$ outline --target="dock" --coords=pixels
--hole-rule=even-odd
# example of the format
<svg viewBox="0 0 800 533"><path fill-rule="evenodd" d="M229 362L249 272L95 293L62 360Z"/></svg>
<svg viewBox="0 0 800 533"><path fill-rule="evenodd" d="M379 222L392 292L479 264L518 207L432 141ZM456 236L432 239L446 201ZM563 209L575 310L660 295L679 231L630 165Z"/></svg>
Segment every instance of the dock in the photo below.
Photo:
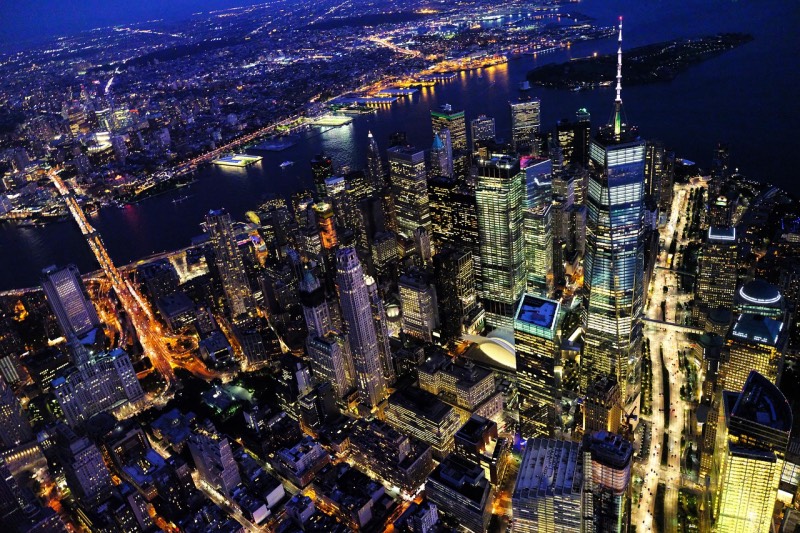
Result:
<svg viewBox="0 0 800 533"><path fill-rule="evenodd" d="M332 127L338 127L350 124L353 120L353 118L349 116L343 116L330 114L326 114L309 120L309 124L313 126Z"/></svg>
<svg viewBox="0 0 800 533"><path fill-rule="evenodd" d="M213 164L222 166L239 167L245 167L260 161L262 160L262 156L255 156L247 154L234 154L222 157L212 161Z"/></svg>

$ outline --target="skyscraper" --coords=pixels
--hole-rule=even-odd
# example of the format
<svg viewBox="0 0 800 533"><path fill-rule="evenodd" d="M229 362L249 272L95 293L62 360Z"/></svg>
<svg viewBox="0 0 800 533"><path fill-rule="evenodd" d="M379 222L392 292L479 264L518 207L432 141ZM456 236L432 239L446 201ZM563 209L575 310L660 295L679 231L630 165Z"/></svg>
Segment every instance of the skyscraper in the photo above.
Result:
<svg viewBox="0 0 800 533"><path fill-rule="evenodd" d="M454 341L459 339L468 316L478 307L474 273L472 253L460 249L446 248L438 252L434 259L435 284L442 340L446 342Z"/></svg>
<svg viewBox="0 0 800 533"><path fill-rule="evenodd" d="M398 285L402 307L402 326L405 333L420 340L427 342L433 342L433 331L438 327L438 317L435 292L424 272L417 269L412 269L400 276Z"/></svg>
<svg viewBox="0 0 800 533"><path fill-rule="evenodd" d="M790 405L777 386L756 371L751 371L740 393L728 391L723 392L723 402L717 434L717 447L712 475L713 513L716 531L767 533L772 530L772 519L793 422L793 414Z"/></svg>
<svg viewBox="0 0 800 533"><path fill-rule="evenodd" d="M622 31L620 22L617 83L617 93L612 123L602 129L590 145L592 171L589 179L586 248L584 264L584 326L585 336L581 388L586 391L588 384L605 375L614 374L620 386L622 401L627 406L638 400L641 380L641 350L644 291L644 258L643 217L645 142L636 135L635 130L622 123L621 77L621 55Z"/></svg>
<svg viewBox="0 0 800 533"><path fill-rule="evenodd" d="M783 366L783 349L785 342L784 324L780 321L760 315L745 313L739 316L733 325L727 340L728 350L728 356L721 366L725 390L741 390L752 370L756 370L766 379L775 384L779 384Z"/></svg>
<svg viewBox="0 0 800 533"><path fill-rule="evenodd" d="M113 486L110 474L103 460L103 456L97 446L85 437L80 437L70 428L63 424L57 424L55 431L56 452L58 455L71 491L85 504L96 504L107 497Z"/></svg>
<svg viewBox="0 0 800 533"><path fill-rule="evenodd" d="M206 216L206 226L211 238L216 260L216 264L228 305L230 316L234 320L241 316L253 313L255 309L255 302L252 294L244 267L244 263L232 230L230 215L224 210L211 210Z"/></svg>
<svg viewBox="0 0 800 533"><path fill-rule="evenodd" d="M541 101L537 98L532 98L516 101L510 103L512 134L511 140L513 149L518 153L530 153L535 148L535 136L540 131L541 121Z"/></svg>
<svg viewBox="0 0 800 533"><path fill-rule="evenodd" d="M326 156L323 154L318 154L312 158L311 162L312 176L317 199L324 198L326 195L325 180L333 176L333 163L331 158Z"/></svg>
<svg viewBox="0 0 800 533"><path fill-rule="evenodd" d="M495 118L484 115L480 115L475 119L473 119L470 123L472 147L474 153L477 149L475 144L480 141L489 141L494 140L496 135L495 126Z"/></svg>
<svg viewBox="0 0 800 533"><path fill-rule="evenodd" d="M449 130L453 151L467 149L467 139L465 115L463 110L454 110L449 104L445 104L438 110L431 110L431 116L432 128L434 135L444 129Z"/></svg>
<svg viewBox="0 0 800 533"><path fill-rule="evenodd" d="M377 193L383 189L385 185L385 178L384 169L378 145L371 132L368 133L368 144L366 170L367 180L371 185L373 193Z"/></svg>
<svg viewBox="0 0 800 533"><path fill-rule="evenodd" d="M42 288L65 336L69 337L74 336L79 338L101 324L93 304L87 297L77 267L70 265L60 270L54 266L48 267L43 271Z"/></svg>
<svg viewBox="0 0 800 533"><path fill-rule="evenodd" d="M369 296L371 309L375 327L379 355L382 371L387 385L395 381L395 368L392 355L390 348L389 333L387 317L383 302L380 295L376 281L372 276L365 276L365 281Z"/></svg>
<svg viewBox="0 0 800 533"><path fill-rule="evenodd" d="M30 423L24 414L21 406L17 398L4 379L0 376L0 444L4 449L13 448L21 444L29 441L33 439L33 433Z"/></svg>
<svg viewBox="0 0 800 533"><path fill-rule="evenodd" d="M308 333L309 337L323 336L330 331L332 326L329 307L325 298L325 292L319 281L313 274L310 269L305 269L299 287L299 294Z"/></svg>
<svg viewBox="0 0 800 533"><path fill-rule="evenodd" d="M526 278L523 233L523 215L524 173L520 172L519 161L509 157L500 157L489 160L480 160L478 164L478 179L476 195L482 281L480 295L486 311L486 324L493 328L513 329L513 316L517 303L525 288Z"/></svg>
<svg viewBox="0 0 800 533"><path fill-rule="evenodd" d="M559 329L560 325L560 303L526 293L521 300L514 319L514 334L517 357L517 378L519 394L521 433L524 438L548 436L553 436L553 432L560 427L560 380L561 374Z"/></svg>
<svg viewBox="0 0 800 533"><path fill-rule="evenodd" d="M534 163L525 168L525 186L526 190L524 204L524 236L525 258L527 277L527 291L545 297L550 294L552 287L553 237L551 218L552 212L552 161L546 159Z"/></svg>
<svg viewBox="0 0 800 533"><path fill-rule="evenodd" d="M738 250L736 228L722 228L710 227L701 250L697 283L697 298L700 304L710 310L718 307L732 309L734 300L734 294L737 284L738 262Z"/></svg>
<svg viewBox="0 0 800 533"><path fill-rule="evenodd" d="M621 533L629 531L631 515L630 487L633 446L629 441L618 435L604 431L599 431L586 436L583 445L583 472L584 476L583 491L584 527L581 531L600 531L608 533Z"/></svg>
<svg viewBox="0 0 800 533"><path fill-rule="evenodd" d="M395 193L395 211L397 223L397 230L400 235L408 239L412 238L414 230L421 225L430 231L431 218L426 179L425 158L424 152L409 146L398 147L388 149L391 182Z"/></svg>
<svg viewBox="0 0 800 533"><path fill-rule="evenodd" d="M430 153L431 176L445 176L450 177L453 173L452 148L449 129L448 131L446 128L434 134L434 138Z"/></svg>
<svg viewBox="0 0 800 533"><path fill-rule="evenodd" d="M351 246L337 250L337 281L342 312L342 318L349 337L356 378L356 383L362 402L370 408L374 408L386 398L387 388L381 361L369 293L362 267L355 251Z"/></svg>
<svg viewBox="0 0 800 533"><path fill-rule="evenodd" d="M352 386L354 370L347 338L336 332L330 332L322 336L309 337L306 345L314 378L319 382L327 382L331 383L336 400L342 399L350 390Z"/></svg>

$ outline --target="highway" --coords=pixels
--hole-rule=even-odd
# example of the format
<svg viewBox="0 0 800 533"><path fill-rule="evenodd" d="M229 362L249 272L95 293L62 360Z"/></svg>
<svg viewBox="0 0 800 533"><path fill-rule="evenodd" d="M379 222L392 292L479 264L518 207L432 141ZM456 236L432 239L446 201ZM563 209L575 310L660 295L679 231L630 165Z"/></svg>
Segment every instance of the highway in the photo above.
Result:
<svg viewBox="0 0 800 533"><path fill-rule="evenodd" d="M674 260L668 254L674 236L682 234L686 219L683 215L686 209L691 185L675 185L675 194L669 219L666 225L659 229L661 240L664 242L650 286L645 323L645 334L650 342L653 375L652 380L653 399L652 404L650 450L644 455L646 459L640 470L644 480L641 501L632 509L632 524L640 531L654 531L662 529L662 524L654 523L656 513L655 498L659 482L665 483L666 489L663 512L663 532L677 531L678 492L681 486L681 437L685 422L691 415L685 408L685 402L681 400L680 390L685 378L679 367L679 351L689 344L686 335L694 330L674 323L676 305L685 303L692 295L678 295L678 282L675 270L669 270L669 263ZM666 300L666 316L661 317L661 303ZM662 465L662 457L665 453L667 462ZM667 451L663 450L666 435ZM664 403L666 391L669 403ZM668 376L668 383L664 383L664 376ZM663 292L664 287L668 287L668 293Z"/></svg>

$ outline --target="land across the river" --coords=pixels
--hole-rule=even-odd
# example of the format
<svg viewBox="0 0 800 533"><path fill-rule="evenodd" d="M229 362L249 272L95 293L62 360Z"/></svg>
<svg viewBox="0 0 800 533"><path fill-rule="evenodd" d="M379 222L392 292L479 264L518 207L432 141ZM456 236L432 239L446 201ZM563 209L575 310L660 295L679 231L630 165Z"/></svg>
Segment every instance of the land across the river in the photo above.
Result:
<svg viewBox="0 0 800 533"><path fill-rule="evenodd" d="M752 35L741 33L724 33L696 38L667 41L643 46L624 51L623 76L626 86L669 81L692 65L699 63L749 42L753 39ZM617 54L608 54L575 59L567 62L542 66L529 72L526 79L532 84L553 88L578 90L612 85L615 81Z"/></svg>

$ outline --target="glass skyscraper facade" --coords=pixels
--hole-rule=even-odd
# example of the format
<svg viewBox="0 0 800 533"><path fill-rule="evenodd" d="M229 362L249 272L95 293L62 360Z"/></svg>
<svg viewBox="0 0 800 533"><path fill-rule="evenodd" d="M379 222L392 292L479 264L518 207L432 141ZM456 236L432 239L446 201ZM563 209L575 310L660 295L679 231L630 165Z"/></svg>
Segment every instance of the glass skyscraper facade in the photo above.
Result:
<svg viewBox="0 0 800 533"><path fill-rule="evenodd" d="M632 132L613 132L610 127L601 131L590 147L592 170L588 184L586 246L584 265L584 285L586 296L584 303L584 323L585 339L581 385L582 390L587 390L588 384L605 375L612 374L618 379L623 405L629 405L638 398L641 380L641 354L644 277L643 201L644 197L645 143Z"/></svg>

